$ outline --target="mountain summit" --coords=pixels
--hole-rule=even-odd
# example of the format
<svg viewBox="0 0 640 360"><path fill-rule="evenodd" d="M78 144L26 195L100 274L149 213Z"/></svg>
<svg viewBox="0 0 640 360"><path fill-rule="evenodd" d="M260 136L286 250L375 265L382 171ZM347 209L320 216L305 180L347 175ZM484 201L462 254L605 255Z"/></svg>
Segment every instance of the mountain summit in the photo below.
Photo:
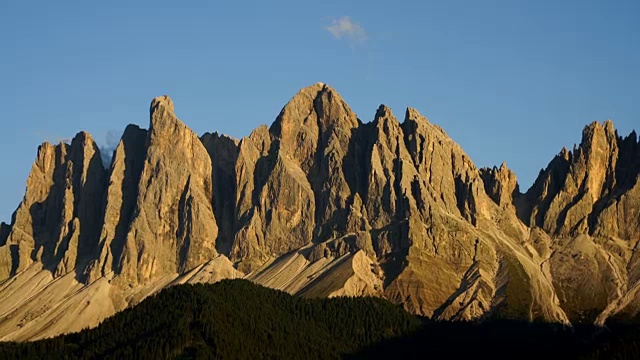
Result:
<svg viewBox="0 0 640 360"><path fill-rule="evenodd" d="M640 258L637 246L640 236L640 146L635 132L624 138L618 135L611 121L590 124L584 129L581 144L570 151L563 148L526 193L521 193L514 173L505 166L479 169L447 133L410 107L400 123L390 108L381 104L371 122L363 123L335 90L321 82L301 90L287 103L270 127L260 126L240 141L214 132L199 137L175 116L173 103L167 95L152 100L148 130L128 125L105 171L98 147L88 133L80 132L70 144L41 144L27 182L26 193L10 224L0 225L0 335L4 341L37 339L97 325L101 320L172 284L217 281L221 279L244 277L260 284L306 297L357 296L380 296L402 305L411 312L441 320L477 320L491 317L572 324L636 319L640 310Z"/></svg>

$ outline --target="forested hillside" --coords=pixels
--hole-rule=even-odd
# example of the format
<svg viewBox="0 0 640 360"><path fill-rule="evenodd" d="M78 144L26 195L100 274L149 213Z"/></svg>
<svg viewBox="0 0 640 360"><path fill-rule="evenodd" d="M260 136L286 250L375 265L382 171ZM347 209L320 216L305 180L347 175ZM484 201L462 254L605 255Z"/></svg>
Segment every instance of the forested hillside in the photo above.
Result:
<svg viewBox="0 0 640 360"><path fill-rule="evenodd" d="M401 307L377 298L354 298L308 299L292 296L284 292L265 288L244 280L225 280L218 283L174 286L106 320L97 328L41 341L21 343L3 343L0 347L0 359L49 358L109 358L113 359L140 358L146 359L179 358L257 359L262 358L304 359L315 358L335 358L392 337L406 334L419 327L420 320L405 312Z"/></svg>
<svg viewBox="0 0 640 360"><path fill-rule="evenodd" d="M101 359L213 359L306 359L353 358L452 358L485 356L496 359L532 358L595 359L635 359L638 354L638 326L614 324L607 329L589 325L570 327L557 324L496 320L480 322L460 322L438 321L412 316L399 306L382 299L367 297L351 297L310 299L263 287L246 280L224 280L215 284L178 285L166 289L135 306L105 320L99 327L81 332L33 342L0 342L0 359L60 359L64 358Z"/></svg>

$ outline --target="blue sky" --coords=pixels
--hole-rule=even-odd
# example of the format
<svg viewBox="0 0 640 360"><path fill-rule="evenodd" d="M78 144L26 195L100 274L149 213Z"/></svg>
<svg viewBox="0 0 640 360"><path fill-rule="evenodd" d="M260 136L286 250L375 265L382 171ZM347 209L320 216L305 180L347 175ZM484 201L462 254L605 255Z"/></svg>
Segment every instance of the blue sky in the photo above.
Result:
<svg viewBox="0 0 640 360"><path fill-rule="evenodd" d="M640 6L639 0L599 1L298 1L236 1L223 6L217 1L31 1L3 0L0 6L0 220L6 221L22 199L28 174L39 144L71 138L80 130L87 130L103 145L117 138L129 122L148 127L148 104L153 97L168 93L174 100L178 116L196 132L217 131L240 138L260 124L271 124L281 108L300 88L321 81L334 87L364 122L371 121L379 104L388 104L401 119L407 106L414 106L461 145L478 166L499 165L503 160L516 172L524 189L528 188L541 168L563 147L579 142L583 125L612 118L620 134L626 134L640 125Z"/></svg>

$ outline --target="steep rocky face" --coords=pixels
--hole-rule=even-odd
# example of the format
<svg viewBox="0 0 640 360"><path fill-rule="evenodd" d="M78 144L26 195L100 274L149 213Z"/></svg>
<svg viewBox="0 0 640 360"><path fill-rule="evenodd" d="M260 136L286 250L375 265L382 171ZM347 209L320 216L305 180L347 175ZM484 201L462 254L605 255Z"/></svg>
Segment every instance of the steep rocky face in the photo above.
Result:
<svg viewBox="0 0 640 360"><path fill-rule="evenodd" d="M145 143L147 135L147 131L134 125L129 125L125 130L120 141L113 154L109 177L109 185L106 198L103 226L93 260L88 269L90 283L103 276L109 276L121 272L121 258L128 230L133 216L139 189L140 180L145 160Z"/></svg>
<svg viewBox="0 0 640 360"><path fill-rule="evenodd" d="M326 239L333 236L333 232L340 231L340 227L345 218L351 190L347 181L349 169L344 167L348 154L350 141L359 122L355 114L336 91L325 84L318 83L300 91L283 109L270 129L271 136L279 143L278 152L293 160L304 173L315 195L315 223L318 227L316 235L319 239Z"/></svg>
<svg viewBox="0 0 640 360"><path fill-rule="evenodd" d="M618 156L618 138L611 121L607 121L602 125L596 122L584 128L581 144L571 154L565 150L559 155L559 160L552 164L553 169L549 169L542 175L545 180L535 184L527 194L533 204L532 212L536 217L534 224L543 228L550 233L561 235L573 235L589 232L589 216L594 210L594 206L598 200L609 197L616 186L616 171ZM553 174L559 174L559 184L554 188L549 189L549 185L553 182ZM545 203L545 198L550 198L548 209L541 205Z"/></svg>
<svg viewBox="0 0 640 360"><path fill-rule="evenodd" d="M167 274L189 270L213 258L216 254L215 243L218 233L218 229L213 212L212 203L213 196L211 160L200 139L175 116L173 102L166 95L153 99L150 109L150 126L145 143L146 151L145 160L140 178L136 207L126 239L119 266L121 270L119 281L132 285L144 283Z"/></svg>
<svg viewBox="0 0 640 360"><path fill-rule="evenodd" d="M549 263L554 285L564 308L572 322L594 322L603 323L609 316L630 306L636 295L638 280L636 245L638 241L640 218L637 211L640 201L638 190L638 147L635 132L625 138L618 136L610 120L602 124L595 122L584 128L581 144L572 151L563 150L540 175L532 187L525 196L526 202L518 204L521 217L533 226L539 226L554 238L546 251L552 253Z"/></svg>
<svg viewBox="0 0 640 360"><path fill-rule="evenodd" d="M511 170L507 168L506 163L503 162L500 168L494 167L490 169L488 168L484 168L480 169L481 176L483 180L486 192L496 204L502 207L512 204L517 196L520 194L518 185L515 173Z"/></svg>
<svg viewBox="0 0 640 360"><path fill-rule="evenodd" d="M368 222L374 230L381 230L387 228L394 230L381 233L373 238L374 248L378 257L382 257L390 253L406 249L409 245L407 236L402 236L402 231L407 229L405 224L397 226L410 215L410 207L416 209L415 201L411 193L411 183L416 178L417 174L404 143L404 135L400 125L389 108L380 105L372 125L374 142L368 152L368 186L366 191L365 206L369 218Z"/></svg>
<svg viewBox="0 0 640 360"><path fill-rule="evenodd" d="M388 279L385 294L389 299L403 303L409 311L444 319L474 319L499 313L503 316L566 322L566 317L557 304L550 281L542 272L537 259L532 259L519 243L528 236L526 227L509 211L500 210L497 205L486 193L481 174L468 157L446 134L442 129L432 124L414 109L408 109L402 129L407 150L398 150L396 174L410 174L400 187L408 212L403 223L401 237L407 239L407 248L394 257L403 260L383 263ZM403 160L405 151L410 154L409 161ZM505 295L520 293L520 297Z"/></svg>
<svg viewBox="0 0 640 360"><path fill-rule="evenodd" d="M4 278L24 270L36 261L59 276L75 270L80 278L89 257L95 246L102 219L102 202L106 185L106 174L102 164L98 147L88 133L80 132L72 141L71 146L63 143L55 146L45 143L39 147L37 157L27 181L27 189L23 200L16 212L5 244L0 251L0 277Z"/></svg>
<svg viewBox="0 0 640 360"><path fill-rule="evenodd" d="M236 169L238 185L237 223L238 227L231 253L232 260L240 260L242 269L248 272L271 257L278 256L311 242L329 239L341 231L347 214L349 198L351 191L343 168L353 130L359 123L356 116L337 93L326 85L319 83L302 90L289 101L269 130L261 127L249 137L242 139Z"/></svg>
<svg viewBox="0 0 640 360"><path fill-rule="evenodd" d="M261 159L265 161L275 161L262 187L253 191L254 206L250 209L243 226L236 233L231 255L233 259L239 259L241 263L239 269L245 272L250 272L270 259L299 248L310 242L312 238L312 232L314 220L314 195L308 182L303 172L294 162L282 155L276 154L275 160L268 157Z"/></svg>
<svg viewBox="0 0 640 360"><path fill-rule="evenodd" d="M235 195L237 191L236 187L235 168L239 152L239 141L230 137L216 133L206 133L200 138L211 158L212 168L213 195L213 209L216 217L216 221L219 226L219 233L216 242L216 248L219 253L229 255L233 239L235 216Z"/></svg>
<svg viewBox="0 0 640 360"><path fill-rule="evenodd" d="M363 123L334 89L320 82L303 89L286 104L271 127L261 126L239 141L215 132L198 137L176 117L172 101L164 95L151 102L149 131L128 125L114 153L108 171L103 169L98 148L87 133L79 133L71 144L42 144L28 180L26 193L10 224L0 224L0 303L7 316L0 324L10 338L23 339L89 326L171 284L245 276L255 282L304 296L372 295L385 297L412 312L437 319L470 320L492 317L562 323L604 323L612 319L640 319L640 160L640 147L636 133L620 138L610 121L587 125L580 144L571 151L563 149L540 174L531 189L521 195L515 174L503 164L499 167L478 169L464 151L439 127L410 107L401 124L389 108L381 104L371 122ZM63 309L91 320L84 324L64 320Z"/></svg>
<svg viewBox="0 0 640 360"><path fill-rule="evenodd" d="M477 169L468 156L441 128L431 123L414 109L408 108L406 114L404 125L406 141L414 163L418 171L424 179L426 191L430 199L441 204L447 212L460 215L473 224L477 222L479 218L491 218L489 204L481 199L486 198L483 185Z"/></svg>
<svg viewBox="0 0 640 360"><path fill-rule="evenodd" d="M612 183L605 196L601 197L594 206L594 212L589 218L590 232L600 236L614 236L625 239L640 239L640 212L636 209L640 208L640 198L639 194L640 188L640 148L636 134L634 131L625 138L617 137L618 148L617 159L611 159L615 164L614 174L608 173L608 181Z"/></svg>
<svg viewBox="0 0 640 360"><path fill-rule="evenodd" d="M531 226L541 226L544 222L544 218L554 197L560 192L567 176L571 158L571 153L564 147L559 154L555 156L546 169L541 170L532 187L526 192L525 196L526 202L520 206L519 211L520 218L526 223Z"/></svg>
<svg viewBox="0 0 640 360"><path fill-rule="evenodd" d="M71 237L70 242L67 246L67 251L63 257L62 268L59 264L57 271L61 274L74 270L78 271L86 266L88 261L92 256L97 244L97 239L102 223L104 194L106 189L107 174L102 163L100 153L96 144L87 133L81 132L72 141L69 153L69 159L73 164L71 168L74 174L72 185L74 189L73 216L72 222L75 232ZM68 250L77 247L75 256ZM77 235L77 245L74 244L75 238Z"/></svg>

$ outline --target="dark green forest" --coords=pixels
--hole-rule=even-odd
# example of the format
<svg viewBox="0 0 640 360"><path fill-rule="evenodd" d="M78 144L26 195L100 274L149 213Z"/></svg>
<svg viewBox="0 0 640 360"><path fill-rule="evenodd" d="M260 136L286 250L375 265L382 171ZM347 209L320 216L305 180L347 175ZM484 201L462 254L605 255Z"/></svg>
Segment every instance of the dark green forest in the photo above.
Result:
<svg viewBox="0 0 640 360"><path fill-rule="evenodd" d="M284 292L261 287L245 280L225 280L215 284L180 285L168 288L133 307L108 318L97 328L55 338L25 343L1 343L0 348L0 359L53 358L161 359L165 358L202 359L216 358L221 359L318 359L335 358L385 339L405 334L419 327L420 321L407 313L400 307L376 298L306 299L292 296Z"/></svg>
<svg viewBox="0 0 640 360"><path fill-rule="evenodd" d="M169 288L110 318L94 329L34 342L20 343L0 343L0 359L130 359L312 359L349 358L420 358L431 359L487 356L502 359L542 358L629 359L639 358L640 332L637 327L627 326L608 329L589 327L568 328L559 325L505 321L487 321L480 323L438 322L412 316L398 306L378 298L353 298L309 299L292 296L284 292L266 288L244 280L225 280L215 284L180 285Z"/></svg>
<svg viewBox="0 0 640 360"><path fill-rule="evenodd" d="M370 347L364 348L346 356L351 358L416 359L422 358L439 359L478 358L503 359L583 359L587 360L622 359L640 359L640 329L636 326L620 326L613 328L601 328L590 326L565 327L557 324L533 323L503 320L485 321L480 323L432 321L425 319L419 330L403 336L384 340Z"/></svg>

